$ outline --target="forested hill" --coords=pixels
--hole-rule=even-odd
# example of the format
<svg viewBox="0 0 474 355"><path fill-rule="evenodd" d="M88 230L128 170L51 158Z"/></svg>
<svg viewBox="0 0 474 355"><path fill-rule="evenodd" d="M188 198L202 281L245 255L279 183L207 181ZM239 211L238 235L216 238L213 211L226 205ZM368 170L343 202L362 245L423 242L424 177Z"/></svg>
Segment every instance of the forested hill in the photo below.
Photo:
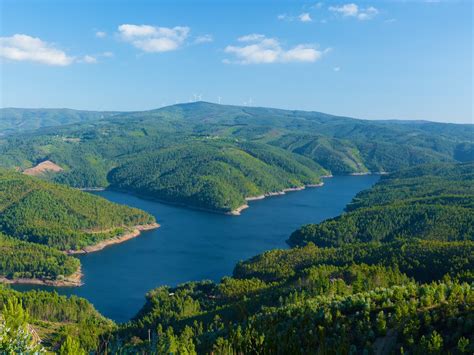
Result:
<svg viewBox="0 0 474 355"><path fill-rule="evenodd" d="M334 220L334 229L327 228L328 220L314 227L328 233L324 243L310 235L303 246L285 250L268 251L235 266L233 277L224 277L218 284L208 281L187 283L174 288L160 287L149 292L144 307L131 322L120 326L117 336L123 349L131 352L195 354L349 354L471 354L474 350L474 245L472 229L473 197L472 193L473 163L429 165L393 173L372 188L358 195L348 209L348 213ZM394 207L398 212L385 219L385 214L373 215L356 225L358 234L354 236L349 223L342 223L348 215L365 210L364 203L375 204L375 208ZM451 228L434 210L451 207ZM398 225L393 238L385 238L385 231L393 225ZM147 341L148 329L155 329L151 341ZM418 208L434 207L420 214ZM364 240L366 234L374 237ZM407 217L411 223L403 223Z"/></svg>
<svg viewBox="0 0 474 355"><path fill-rule="evenodd" d="M33 132L7 135L0 142L0 166L24 170L48 159L64 170L46 177L76 187L114 187L165 200L213 210L228 211L244 203L247 197L317 182L320 175L392 171L425 163L467 161L472 159L474 126L436 123L419 121L372 121L341 117L315 112L293 111L265 108L218 105L202 102L169 106L151 111L105 114L99 118L92 115L81 123L43 128ZM136 177L129 174L134 171L141 171ZM62 116L59 110L53 115Z"/></svg>
<svg viewBox="0 0 474 355"><path fill-rule="evenodd" d="M46 245L61 250L78 249L124 233L127 227L155 222L154 217L143 211L110 202L100 197L65 186L44 181L37 178L26 176L20 173L0 169L0 232L20 240Z"/></svg>
<svg viewBox="0 0 474 355"><path fill-rule="evenodd" d="M82 110L62 109L35 109L13 108L0 108L0 135L16 133L24 131L29 131L40 128L92 121L95 121L115 115L115 112L86 111Z"/></svg>
<svg viewBox="0 0 474 355"><path fill-rule="evenodd" d="M236 265L232 277L225 277L218 283L208 281L190 282L174 287L158 287L147 294L144 306L131 321L116 327L98 315L88 303L75 297L69 299L45 292L18 293L0 288L0 304L5 304L0 321L0 329L12 329L2 338L21 349L43 346L51 350L77 354L94 351L102 354L106 348L112 353L177 354L358 354L439 354L443 353L470 354L474 353L474 241L462 233L472 230L472 163L425 165L393 173L372 188L358 195L348 209L347 215L365 210L364 203L375 203L377 208L396 206L401 216L413 216L411 224L400 223L396 238L380 238L365 242L353 237L334 247L321 247L307 240L302 247L269 251ZM417 205L459 207L452 229L440 228L433 239L414 232L419 216L412 207ZM360 235L386 230L387 219L376 217L357 226ZM419 230L424 231L429 223L437 225L438 215L427 213ZM19 332L25 333L26 345L12 341ZM43 342L39 344L31 329L42 335ZM23 250L34 244L23 242L17 247ZM6 237L3 241L8 249L13 239ZM396 194L386 194L390 185ZM51 262L43 250L42 259ZM27 309L32 317L22 316ZM340 228L341 236L347 232Z"/></svg>
<svg viewBox="0 0 474 355"><path fill-rule="evenodd" d="M320 177L328 173L316 163L309 159L274 147L262 144L219 141L194 140L188 143L175 145L158 151L139 155L110 172L109 179L112 187L135 192L148 197L219 211L228 212L246 204L245 197L253 197L283 190L287 188L297 188L321 183Z"/></svg>
<svg viewBox="0 0 474 355"><path fill-rule="evenodd" d="M291 235L289 242L291 246L304 245L310 242L320 246L341 246L348 243L377 241L390 242L400 238L419 238L431 240L453 241L474 240L474 162L455 164L436 164L419 166L384 176L373 188L359 193L347 207L347 213L319 224L306 225Z"/></svg>

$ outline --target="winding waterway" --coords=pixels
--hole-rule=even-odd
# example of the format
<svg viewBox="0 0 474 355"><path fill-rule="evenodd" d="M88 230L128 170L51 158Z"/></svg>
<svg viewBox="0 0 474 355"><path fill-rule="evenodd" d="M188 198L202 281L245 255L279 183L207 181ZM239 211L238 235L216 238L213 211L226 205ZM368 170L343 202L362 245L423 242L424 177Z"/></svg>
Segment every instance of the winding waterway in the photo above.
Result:
<svg viewBox="0 0 474 355"><path fill-rule="evenodd" d="M246 210L238 217L211 213L183 208L138 198L127 194L109 191L95 193L114 202L125 204L145 210L154 215L162 228L142 233L141 236L121 244L111 246L99 252L81 256L85 285L77 288L55 288L59 294L74 294L89 299L103 315L119 322L124 322L134 316L144 303L144 296L147 291L161 285L173 286L187 281L207 279L216 281L226 275L230 275L236 262L243 260L269 249L287 248L285 241L293 231L303 224L318 222L340 214L356 193L373 185L380 177L372 175L365 176L343 176L326 179L323 187L307 189L261 200L250 202L250 208ZM26 290L34 288L53 289L50 287L38 286L16 285L15 289Z"/></svg>

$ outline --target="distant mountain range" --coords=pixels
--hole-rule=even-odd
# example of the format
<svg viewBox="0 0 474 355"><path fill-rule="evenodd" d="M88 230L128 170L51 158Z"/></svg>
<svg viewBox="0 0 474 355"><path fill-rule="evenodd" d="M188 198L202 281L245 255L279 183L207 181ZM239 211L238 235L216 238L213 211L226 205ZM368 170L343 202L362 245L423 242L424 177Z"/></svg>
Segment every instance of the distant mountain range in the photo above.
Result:
<svg viewBox="0 0 474 355"><path fill-rule="evenodd" d="M438 123L421 121L374 121L335 116L317 112L294 111L268 108L219 105L203 102L169 106L155 110L135 112L101 112L60 109L1 109L0 131L5 135L0 142L0 166L23 170L49 159L63 170L48 177L54 180L77 187L112 187L167 201L207 209L229 212L244 205L246 198L269 194L289 188L296 188L319 183L321 175L378 172L388 172L424 163L467 161L474 159L474 125ZM35 130L25 129L41 127Z"/></svg>

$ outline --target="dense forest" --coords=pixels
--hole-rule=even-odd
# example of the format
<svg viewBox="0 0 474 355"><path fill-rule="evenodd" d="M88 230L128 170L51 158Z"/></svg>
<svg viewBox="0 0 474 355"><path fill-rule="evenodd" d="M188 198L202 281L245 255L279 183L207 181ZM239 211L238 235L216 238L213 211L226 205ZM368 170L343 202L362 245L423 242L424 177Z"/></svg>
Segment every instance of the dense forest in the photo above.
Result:
<svg viewBox="0 0 474 355"><path fill-rule="evenodd" d="M474 240L474 163L427 165L400 171L383 177L372 189L359 193L347 208L347 213L319 224L307 225L292 234L289 240L290 246L304 245L310 242L320 246L341 246L348 243L377 241L390 242L398 238L417 238L449 241Z"/></svg>
<svg viewBox="0 0 474 355"><path fill-rule="evenodd" d="M109 179L111 187L135 192L147 197L152 197L192 206L224 211L231 211L245 204L245 197L258 196L290 188L294 188L321 183L320 176L326 174L325 170L308 158L297 156L293 156L289 153L266 145L254 143L235 143L218 141L207 142L203 140L189 142L156 152L142 154L110 172Z"/></svg>
<svg viewBox="0 0 474 355"><path fill-rule="evenodd" d="M0 166L26 169L46 160L56 163L64 170L44 177L76 187L114 187L171 202L220 211L228 211L245 203L245 198L316 182L321 175L375 172L389 172L425 163L466 161L472 159L474 129L471 125L457 125L415 121L370 121L329 115L316 112L292 111L252 107L227 106L201 102L171 106L151 111L120 113L104 112L97 121L97 112L67 112L71 125L52 126L21 134L7 134L0 141ZM8 109L2 112L7 121L30 120L34 117L61 117L60 110L44 110L37 113L27 110ZM133 171L141 172L132 176Z"/></svg>
<svg viewBox="0 0 474 355"><path fill-rule="evenodd" d="M85 111L81 110L65 109L34 109L12 108L0 108L0 135L12 134L25 131L31 131L39 128L46 127L63 125L76 123L92 121L112 116L117 113L111 112Z"/></svg>
<svg viewBox="0 0 474 355"><path fill-rule="evenodd" d="M394 238L350 239L346 242L323 243L319 246L309 240L291 249L269 251L236 265L233 276L223 278L219 284L208 281L186 283L174 288L160 287L147 293L146 303L136 317L116 330L112 343L128 351L187 354L192 353L235 354L241 353L258 354L304 354L308 353L329 354L443 353L471 353L474 349L474 272L474 243L472 233L461 234L472 227L473 194L469 194L474 165L466 164L432 164L398 172L383 178L378 184L356 196L348 207L348 214L365 208L366 200L377 201L379 206L397 204L405 214L417 218L417 210L411 207L414 200L437 206L462 206L467 214L453 229L439 229L437 238L427 238L421 233L418 237L409 224L402 224ZM364 232L364 226L383 230L387 222L382 218L375 218L371 225L361 223L360 232ZM427 215L421 222L437 224L438 214Z"/></svg>
<svg viewBox="0 0 474 355"><path fill-rule="evenodd" d="M100 197L61 185L55 184L14 172L4 170L0 170L0 232L19 239L50 246L61 250L80 249L86 246L95 244L100 241L123 233L125 228L154 222L154 217L143 211L125 206L112 203Z"/></svg>
<svg viewBox="0 0 474 355"><path fill-rule="evenodd" d="M12 280L20 278L35 279L46 281L61 281L78 271L80 260L66 255L64 251L77 250L126 233L135 226L155 223L154 217L143 211L110 202L100 197L65 186L0 168L0 276Z"/></svg>
<svg viewBox="0 0 474 355"><path fill-rule="evenodd" d="M7 132L0 141L0 165L21 170L49 159L65 170L43 175L44 179L79 187L108 186L151 197L219 211L229 211L246 202L245 198L283 189L319 183L321 175L374 172L387 172L375 186L358 194L339 217L299 228L289 238L290 249L269 251L237 264L232 275L218 282L196 281L173 287L162 286L148 292L143 307L131 321L117 325L99 315L86 300L44 292L17 292L5 287L0 288L0 352L44 352L51 350L61 354L112 353L177 354L442 354L472 354L474 350L474 178L472 126L423 122L367 121L308 112L194 103L144 112L110 114L97 121L79 118L79 123L12 135ZM2 276L59 279L78 269L78 261L60 252L115 235L128 226L154 221L147 213L119 206L64 186L9 171L0 171L0 240Z"/></svg>
<svg viewBox="0 0 474 355"><path fill-rule="evenodd" d="M78 259L71 257L56 249L34 243L27 242L8 237L0 233L0 276L12 280L21 278L47 280L61 280L66 276L71 275L77 271L80 264Z"/></svg>
<svg viewBox="0 0 474 355"><path fill-rule="evenodd" d="M18 293L4 288L4 313L9 314L14 307L29 313L28 324L41 336L42 342L38 343L30 331L26 347L42 346L63 353L83 353L91 350L100 353L189 354L203 353L222 354L390 354L394 353L411 354L471 354L474 350L474 242L472 238L444 237L431 239L417 237L402 228L397 236L389 240L377 239L366 242L356 239L346 243L319 246L310 241L286 250L272 250L237 264L231 277L224 277L218 284L210 281L189 282L172 288L164 286L151 290L142 309L128 323L116 325L100 317L86 301L73 297L68 299L44 292ZM449 205L453 201L467 209L472 209L472 197L466 192L467 179L473 171L471 164L433 164L394 173L382 179L379 183L355 197L347 209L351 213L364 208L367 199L378 202L380 206L411 200L436 201L437 206ZM453 199L446 198L447 189L440 188L448 178L459 181L449 191ZM399 186L401 190L393 195L381 193L389 186ZM408 212L417 213L406 203L401 203ZM75 336L79 325L84 328L79 337ZM54 306L41 306L46 299ZM424 187L424 194L412 186ZM381 226L387 223L382 219L376 219ZM469 219L462 219L460 223L468 224Z"/></svg>
<svg viewBox="0 0 474 355"><path fill-rule="evenodd" d="M61 296L54 292L38 291L18 292L0 285L0 354L24 354L45 353L49 350L64 355L84 355L92 351L103 351L101 347L108 334L115 329L116 324L100 315L88 301L74 296L69 297Z"/></svg>

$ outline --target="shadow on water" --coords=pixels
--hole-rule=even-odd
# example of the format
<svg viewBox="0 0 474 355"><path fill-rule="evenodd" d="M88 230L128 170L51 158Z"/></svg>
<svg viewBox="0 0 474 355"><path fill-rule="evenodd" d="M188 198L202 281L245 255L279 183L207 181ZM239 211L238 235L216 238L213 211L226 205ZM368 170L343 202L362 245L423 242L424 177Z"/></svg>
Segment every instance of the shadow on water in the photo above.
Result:
<svg viewBox="0 0 474 355"><path fill-rule="evenodd" d="M303 224L318 222L339 215L356 193L371 186L378 180L379 176L369 175L367 176L343 176L326 179L324 187L307 189L261 200L250 202L250 208L244 211L239 217L216 214L183 208L141 199L128 194L110 191L95 192L96 194L115 202L143 209L156 216L161 228L143 233L140 237L130 240L125 243L111 246L99 252L81 256L85 284L78 288L57 288L38 286L17 285L13 288L20 290L39 289L55 289L58 293L67 295L74 294L89 299L103 315L121 323L133 317L143 304L145 293L155 287L162 285L173 286L187 281L207 279L218 281L222 276L231 275L235 263L270 249L287 248L285 241L293 231Z"/></svg>

